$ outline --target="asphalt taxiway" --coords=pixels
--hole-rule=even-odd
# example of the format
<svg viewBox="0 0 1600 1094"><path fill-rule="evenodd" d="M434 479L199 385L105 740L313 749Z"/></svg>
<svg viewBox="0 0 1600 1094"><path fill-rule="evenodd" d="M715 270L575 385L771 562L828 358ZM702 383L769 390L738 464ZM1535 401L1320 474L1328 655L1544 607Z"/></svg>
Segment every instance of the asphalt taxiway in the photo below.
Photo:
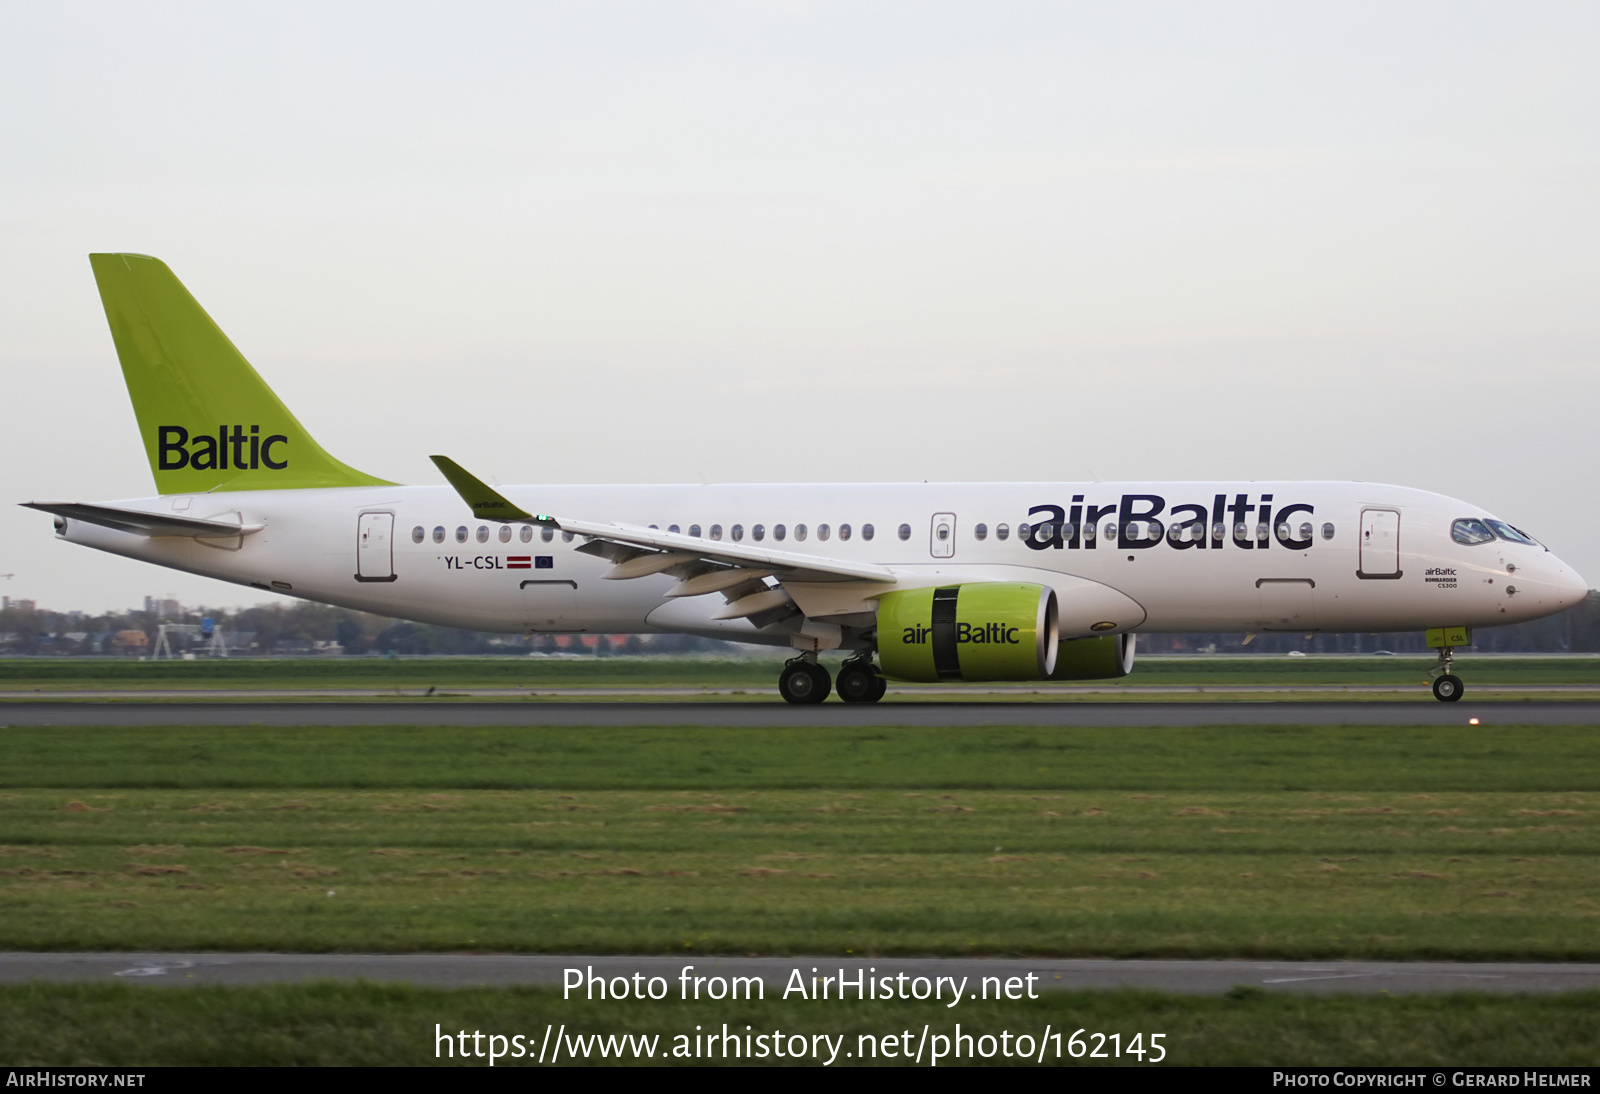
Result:
<svg viewBox="0 0 1600 1094"><path fill-rule="evenodd" d="M1600 989L1600 964L1195 960L1173 960L785 957L390 954L167 953L0 953L0 984L122 982L178 987L325 981L399 983L438 988L534 986L557 987L591 978L660 977L677 999L685 978L758 977L768 998L777 998L798 979L810 992L814 977L841 977L853 983L864 970L872 978L904 976L908 992L916 978L966 978L969 992L981 993L983 977L997 977L996 992L1010 980L1015 991L1140 989L1216 996L1241 985L1301 994L1423 994L1462 992L1543 994Z"/></svg>
<svg viewBox="0 0 1600 1094"><path fill-rule="evenodd" d="M1438 703L1427 697L1411 701L1122 701L886 702L874 705L831 703L800 707L775 701L660 702L644 701L579 702L544 700L459 702L450 699L328 702L238 701L155 701L131 702L30 700L9 698L0 701L0 726L197 726L244 727L425 725L432 726L688 726L790 728L850 726L973 727L985 726L1182 727L1237 725L1451 726L1472 725L1600 725L1600 702L1564 700Z"/></svg>

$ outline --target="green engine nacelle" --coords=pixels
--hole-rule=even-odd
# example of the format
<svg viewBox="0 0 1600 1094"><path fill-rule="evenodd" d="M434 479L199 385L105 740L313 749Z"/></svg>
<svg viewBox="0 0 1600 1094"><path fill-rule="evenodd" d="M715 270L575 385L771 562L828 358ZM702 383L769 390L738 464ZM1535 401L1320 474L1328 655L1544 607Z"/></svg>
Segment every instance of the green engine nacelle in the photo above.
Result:
<svg viewBox="0 0 1600 1094"><path fill-rule="evenodd" d="M880 664L885 675L904 680L930 682L941 680L1036 680L1048 678L1055 669L1059 642L1056 595L1053 589L1038 584L986 582L888 593L878 599L877 636Z"/></svg>
<svg viewBox="0 0 1600 1094"><path fill-rule="evenodd" d="M1132 634L1115 634L1064 640L1060 643L1054 670L1049 677L1053 680L1084 680L1118 678L1127 675L1132 669L1135 653L1136 636Z"/></svg>

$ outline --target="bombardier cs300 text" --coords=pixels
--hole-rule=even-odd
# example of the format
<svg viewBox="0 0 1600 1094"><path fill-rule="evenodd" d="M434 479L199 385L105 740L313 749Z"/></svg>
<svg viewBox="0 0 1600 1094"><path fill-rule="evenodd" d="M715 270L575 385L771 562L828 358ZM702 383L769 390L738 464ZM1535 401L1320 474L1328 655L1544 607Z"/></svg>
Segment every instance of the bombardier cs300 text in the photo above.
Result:
<svg viewBox="0 0 1600 1094"><path fill-rule="evenodd" d="M541 486L490 488L447 458L432 457L450 486L402 486L359 472L324 452L162 262L134 254L98 254L90 257L159 497L92 503L28 502L54 516L59 538L163 566L352 609L452 626L504 632L675 632L796 649L778 683L788 702L821 702L835 686L845 702L878 701L886 680L1079 680L1126 675L1138 631L1426 631L1439 652L1433 694L1448 702L1463 694L1451 648L1470 643L1470 628L1538 619L1582 600L1587 584L1531 536L1474 506L1446 496L1394 486L1330 482L1201 482L839 485ZM832 681L816 655L835 648L853 652Z"/></svg>

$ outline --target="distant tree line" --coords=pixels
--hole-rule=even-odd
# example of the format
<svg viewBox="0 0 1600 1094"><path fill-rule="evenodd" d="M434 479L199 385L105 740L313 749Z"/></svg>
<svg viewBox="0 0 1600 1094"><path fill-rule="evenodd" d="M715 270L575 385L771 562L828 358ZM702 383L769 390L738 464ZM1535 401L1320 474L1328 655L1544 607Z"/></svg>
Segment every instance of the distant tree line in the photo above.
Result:
<svg viewBox="0 0 1600 1094"><path fill-rule="evenodd" d="M524 635L492 633L410 622L297 600L234 610L199 608L159 617L155 611L136 610L98 615L13 606L0 609L0 655L45 656L99 655L148 656L155 652L161 624L177 624L190 630L167 635L173 653L202 655L222 644L230 656L372 655L512 655L532 652L588 654L687 654L731 650L733 644L681 635ZM1144 653L1187 652L1246 653L1421 653L1427 652L1421 632L1384 634L1275 632L1255 634L1141 634L1138 648ZM1528 623L1475 630L1475 649L1488 652L1600 652L1600 591L1591 591L1585 601L1555 616ZM222 636L220 642L199 629L207 617Z"/></svg>

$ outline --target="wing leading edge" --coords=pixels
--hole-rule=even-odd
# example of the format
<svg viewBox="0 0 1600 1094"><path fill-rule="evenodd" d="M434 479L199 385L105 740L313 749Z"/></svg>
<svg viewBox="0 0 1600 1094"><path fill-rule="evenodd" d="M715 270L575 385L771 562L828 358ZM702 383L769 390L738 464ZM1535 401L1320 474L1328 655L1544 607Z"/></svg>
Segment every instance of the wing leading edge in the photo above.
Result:
<svg viewBox="0 0 1600 1094"><path fill-rule="evenodd" d="M782 583L866 582L876 585L896 585L896 574L886 567L790 551L706 539L619 522L595 522L526 512L444 456L430 457L479 519L507 522L527 520L583 536L587 541L576 550L607 560L614 565L603 577L613 580L629 580L663 573L678 579L678 584L665 595L672 598L721 592L729 604L716 618L747 618L757 627L800 613Z"/></svg>

